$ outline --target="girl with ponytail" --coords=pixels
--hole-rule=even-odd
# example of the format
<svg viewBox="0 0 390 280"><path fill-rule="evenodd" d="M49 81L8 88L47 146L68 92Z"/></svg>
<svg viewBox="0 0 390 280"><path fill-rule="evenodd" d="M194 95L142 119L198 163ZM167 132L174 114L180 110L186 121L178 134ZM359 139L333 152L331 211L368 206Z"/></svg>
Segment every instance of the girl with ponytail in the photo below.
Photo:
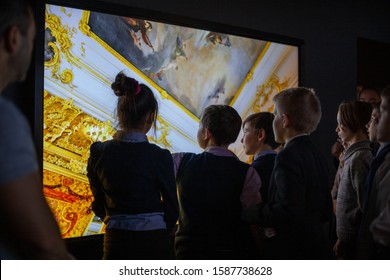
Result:
<svg viewBox="0 0 390 280"><path fill-rule="evenodd" d="M96 215L102 219L106 225L106 232L104 238L104 250L103 259L168 259L173 258L173 249L170 243L169 235L173 229L178 216L178 206L172 156L169 151L149 142L146 135L152 127L156 128L156 122L158 111L158 103L153 93L149 87L120 72L111 86L114 93L118 98L116 115L120 129L114 136L114 140L92 143L90 150L90 156L87 169L90 185L94 198L92 209Z"/></svg>

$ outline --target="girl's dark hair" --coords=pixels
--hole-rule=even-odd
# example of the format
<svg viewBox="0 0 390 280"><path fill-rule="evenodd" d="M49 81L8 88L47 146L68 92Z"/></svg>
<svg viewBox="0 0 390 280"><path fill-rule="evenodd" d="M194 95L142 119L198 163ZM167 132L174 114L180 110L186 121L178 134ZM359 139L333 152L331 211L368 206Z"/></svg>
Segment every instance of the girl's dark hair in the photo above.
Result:
<svg viewBox="0 0 390 280"><path fill-rule="evenodd" d="M270 145L272 149L278 148L279 144L275 142L275 139L273 129L273 124L274 116L272 113L268 112L259 112L248 116L244 121L242 125L244 127L247 122L253 128L258 130L262 129L264 130L266 135L264 143Z"/></svg>
<svg viewBox="0 0 390 280"><path fill-rule="evenodd" d="M139 84L138 81L125 75L123 72L119 72L111 86L116 96L118 96L117 109L116 113L120 128L126 131L134 128L138 128L143 126L147 116L151 113L154 113L153 118L153 126L155 131L158 112L158 103L153 93L149 87L143 84Z"/></svg>

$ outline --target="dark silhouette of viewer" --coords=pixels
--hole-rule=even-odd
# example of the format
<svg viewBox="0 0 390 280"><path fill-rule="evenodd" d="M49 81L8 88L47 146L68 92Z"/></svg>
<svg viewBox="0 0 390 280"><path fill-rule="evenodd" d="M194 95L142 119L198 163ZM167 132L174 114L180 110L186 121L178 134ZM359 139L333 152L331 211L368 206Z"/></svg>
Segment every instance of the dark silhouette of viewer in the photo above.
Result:
<svg viewBox="0 0 390 280"><path fill-rule="evenodd" d="M61 235L57 224L43 194L41 176L39 170L30 128L26 119L13 103L0 96L0 129L1 133L0 142L0 213L1 217L0 226L0 259L71 259ZM31 59L35 34L35 23L33 13L28 1L16 0L0 2L0 93L11 83L24 81Z"/></svg>

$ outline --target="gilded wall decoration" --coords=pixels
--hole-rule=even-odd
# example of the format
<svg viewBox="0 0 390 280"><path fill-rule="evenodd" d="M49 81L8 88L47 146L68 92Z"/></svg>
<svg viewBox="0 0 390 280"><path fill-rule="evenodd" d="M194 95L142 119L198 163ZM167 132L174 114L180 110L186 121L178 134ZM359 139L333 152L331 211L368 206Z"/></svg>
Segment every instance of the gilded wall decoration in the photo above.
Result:
<svg viewBox="0 0 390 280"><path fill-rule="evenodd" d="M46 170L43 171L43 190L49 205L53 211L63 237L69 237L82 236L87 229L90 222L94 215L91 208L91 204L93 197L88 185L84 182L79 181L69 177Z"/></svg>
<svg viewBox="0 0 390 280"><path fill-rule="evenodd" d="M74 153L74 155L81 156L83 160L87 160L89 153L89 146L96 141L103 141L111 139L115 132L115 129L111 126L110 122L103 123L81 111L80 109L73 105L73 101L71 99L68 101L45 92L44 101L44 109L45 113L44 118L44 141L68 151Z"/></svg>
<svg viewBox="0 0 390 280"><path fill-rule="evenodd" d="M89 224L94 215L90 207L93 198L86 175L86 168L90 146L93 142L109 140L115 132L110 123L104 123L97 120L83 112L73 104L72 100L68 101L53 95L45 91L44 98L44 145L45 147L43 156L44 166L44 193L50 206L54 213L63 236L67 237L80 236L87 232Z"/></svg>
<svg viewBox="0 0 390 280"><path fill-rule="evenodd" d="M159 116L157 118L157 123L156 132L160 133L159 137L156 138L152 136L148 137L148 139L156 143L158 143L165 148L173 147L172 146L169 140L168 142L167 136L169 135L169 127L168 123Z"/></svg>
<svg viewBox="0 0 390 280"><path fill-rule="evenodd" d="M74 75L72 71L72 64L76 64L78 60L72 53L71 50L73 46L72 39L75 30L73 27L72 29L65 25L62 25L61 20L58 16L49 13L48 9L45 10L45 68L51 69L51 77L71 87L76 87L73 83ZM61 67L62 61L63 57L68 63L70 68ZM64 71L60 68L65 68Z"/></svg>
<svg viewBox="0 0 390 280"><path fill-rule="evenodd" d="M279 92L287 88L290 79L285 77L284 81L280 81L280 79L277 75L273 74L269 80L264 84L260 86L257 87L257 89L255 101L252 106L252 109L254 113L262 111L265 111L272 112L274 108L273 104L267 108L264 106L271 101L272 101L273 96Z"/></svg>

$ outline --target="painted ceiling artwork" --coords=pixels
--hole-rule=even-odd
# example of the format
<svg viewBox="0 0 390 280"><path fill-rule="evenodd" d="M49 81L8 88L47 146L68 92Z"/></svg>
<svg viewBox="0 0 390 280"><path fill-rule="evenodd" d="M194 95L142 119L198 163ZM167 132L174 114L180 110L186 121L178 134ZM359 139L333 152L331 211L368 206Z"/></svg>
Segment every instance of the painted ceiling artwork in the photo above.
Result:
<svg viewBox="0 0 390 280"><path fill-rule="evenodd" d="M203 109L211 104L225 104L233 106L243 119L251 113L262 111L273 111L272 97L280 90L298 85L298 47L215 32L135 18L119 16L51 5L46 5L45 19L44 88L44 193L56 217L64 237L74 237L104 232L104 225L94 215L90 207L93 199L86 175L86 165L89 155L89 147L93 142L111 139L117 128L115 116L116 98L110 86L117 73L121 71L147 85L152 89L159 103L159 113L156 133L148 134L149 140L173 152L201 152L196 140L199 118ZM239 135L237 141L229 147L242 160L246 161Z"/></svg>
<svg viewBox="0 0 390 280"><path fill-rule="evenodd" d="M114 50L138 69L160 87L166 91L193 114L198 117L207 105L215 103L229 104L239 90L246 76L267 46L267 42L201 30L155 22L92 12L89 17L88 24L95 35L101 39Z"/></svg>

